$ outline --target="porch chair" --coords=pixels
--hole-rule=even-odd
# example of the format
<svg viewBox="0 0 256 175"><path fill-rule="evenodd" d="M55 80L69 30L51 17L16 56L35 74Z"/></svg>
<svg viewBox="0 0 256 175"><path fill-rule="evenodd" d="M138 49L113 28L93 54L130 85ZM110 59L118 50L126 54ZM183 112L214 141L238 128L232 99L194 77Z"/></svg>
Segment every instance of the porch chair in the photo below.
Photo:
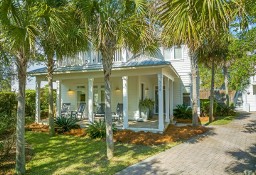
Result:
<svg viewBox="0 0 256 175"><path fill-rule="evenodd" d="M100 103L97 105L96 112L94 114L95 117L104 117L105 119L105 103Z"/></svg>
<svg viewBox="0 0 256 175"><path fill-rule="evenodd" d="M71 103L62 103L61 113L61 117L67 117L69 115L70 107L71 107Z"/></svg>
<svg viewBox="0 0 256 175"><path fill-rule="evenodd" d="M119 121L123 120L123 103L118 103L116 109L116 113L115 111L112 115L112 117L115 121L117 119Z"/></svg>
<svg viewBox="0 0 256 175"><path fill-rule="evenodd" d="M71 111L71 117L78 118L82 119L84 110L86 105L86 103L80 103L79 108L78 107L77 111Z"/></svg>

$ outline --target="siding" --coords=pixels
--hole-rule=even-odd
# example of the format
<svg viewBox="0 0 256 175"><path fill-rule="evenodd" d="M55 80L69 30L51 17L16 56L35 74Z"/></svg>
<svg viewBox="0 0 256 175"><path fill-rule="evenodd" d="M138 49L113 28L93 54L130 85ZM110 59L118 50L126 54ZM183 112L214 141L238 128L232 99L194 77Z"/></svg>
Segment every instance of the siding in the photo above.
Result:
<svg viewBox="0 0 256 175"><path fill-rule="evenodd" d="M165 49L163 52L164 56L166 61L170 61L172 65L180 76L181 80L182 80L182 84L185 86L190 86L191 82L191 67L190 62L189 51L187 47L183 45L182 46L182 59L174 59L174 47L173 47L169 49Z"/></svg>
<svg viewBox="0 0 256 175"><path fill-rule="evenodd" d="M250 84L248 88L247 87L246 92L243 93L243 96L246 98L247 97L247 104L251 105L250 106L250 111L256 111L256 94L253 94L253 84ZM246 103L246 99L245 100L244 98L244 103ZM250 92L250 94L247 94L247 92ZM255 84L254 86L256 86Z"/></svg>
<svg viewBox="0 0 256 175"><path fill-rule="evenodd" d="M174 86L173 101L173 107L176 108L176 106L183 103L182 95L182 91L183 87L182 89L182 84L180 80L181 79L176 78L173 84Z"/></svg>

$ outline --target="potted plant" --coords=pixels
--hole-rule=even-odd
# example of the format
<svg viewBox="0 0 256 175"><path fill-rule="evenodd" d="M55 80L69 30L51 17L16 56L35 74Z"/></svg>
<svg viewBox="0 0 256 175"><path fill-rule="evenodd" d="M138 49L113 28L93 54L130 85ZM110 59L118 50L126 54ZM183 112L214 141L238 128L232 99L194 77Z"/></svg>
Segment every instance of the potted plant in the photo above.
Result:
<svg viewBox="0 0 256 175"><path fill-rule="evenodd" d="M140 119L145 118L146 120L152 118L153 114L154 105L155 103L152 99L148 98L144 98L146 99L140 100L139 105L140 115Z"/></svg>

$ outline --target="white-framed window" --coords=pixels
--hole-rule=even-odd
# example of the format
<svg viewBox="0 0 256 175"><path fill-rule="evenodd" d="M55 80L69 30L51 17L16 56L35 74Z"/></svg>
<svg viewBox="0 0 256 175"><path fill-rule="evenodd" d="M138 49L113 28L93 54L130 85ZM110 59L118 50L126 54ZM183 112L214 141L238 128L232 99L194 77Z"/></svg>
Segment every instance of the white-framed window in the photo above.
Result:
<svg viewBox="0 0 256 175"><path fill-rule="evenodd" d="M256 95L256 85L253 85L253 95Z"/></svg>
<svg viewBox="0 0 256 175"><path fill-rule="evenodd" d="M181 46L175 46L174 49L173 53L174 51L174 57L173 58L177 60L180 59L182 59L183 56L182 55L183 50Z"/></svg>

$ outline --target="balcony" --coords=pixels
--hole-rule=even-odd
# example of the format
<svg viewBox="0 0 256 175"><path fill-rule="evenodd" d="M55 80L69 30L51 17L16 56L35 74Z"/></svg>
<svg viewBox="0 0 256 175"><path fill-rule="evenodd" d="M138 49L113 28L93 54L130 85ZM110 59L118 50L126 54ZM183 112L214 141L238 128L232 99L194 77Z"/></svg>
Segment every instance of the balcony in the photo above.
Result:
<svg viewBox="0 0 256 175"><path fill-rule="evenodd" d="M91 65L96 64L102 64L102 57L100 53L95 51L89 51L87 52L80 52L75 55L71 57L64 57L56 62L56 67L64 67L81 66L85 66L89 64ZM117 63L126 62L127 54L126 50L121 50L121 49L117 51L116 52L114 58L114 63Z"/></svg>

